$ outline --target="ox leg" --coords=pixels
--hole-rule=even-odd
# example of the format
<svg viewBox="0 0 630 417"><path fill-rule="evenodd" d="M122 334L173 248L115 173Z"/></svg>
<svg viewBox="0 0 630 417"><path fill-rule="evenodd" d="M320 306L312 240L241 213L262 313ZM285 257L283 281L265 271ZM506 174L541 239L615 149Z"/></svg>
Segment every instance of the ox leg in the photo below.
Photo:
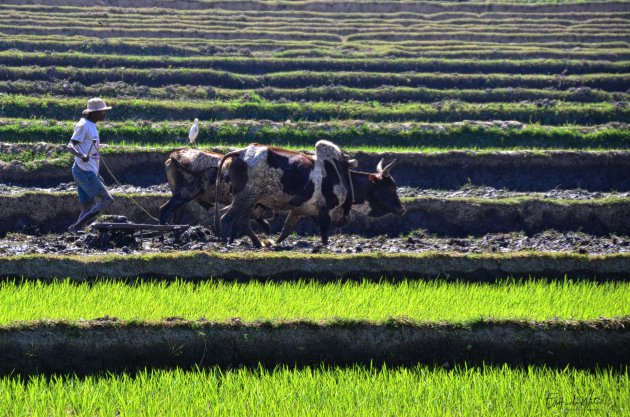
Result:
<svg viewBox="0 0 630 417"><path fill-rule="evenodd" d="M331 224L331 218L327 210L321 208L319 216L318 221L320 228L320 234L323 246L326 246L328 242L329 232Z"/></svg>
<svg viewBox="0 0 630 417"><path fill-rule="evenodd" d="M296 225L302 216L294 214L291 210L288 215L286 219L279 237L278 238L275 243L277 244L281 242L286 239L293 230Z"/></svg>
<svg viewBox="0 0 630 417"><path fill-rule="evenodd" d="M238 225L235 225L238 216L238 212L234 208L233 206L230 206L228 210L221 216L220 221L220 236L223 241L226 241L228 238L228 236L233 236L232 230Z"/></svg>
<svg viewBox="0 0 630 417"><path fill-rule="evenodd" d="M258 218L256 221L260 226L263 230L263 231L266 236L270 236L271 232L269 223L267 220Z"/></svg>
<svg viewBox="0 0 630 417"><path fill-rule="evenodd" d="M254 244L260 247L260 242L249 226L249 222L251 211L255 204L245 200L233 201L226 213L221 218L221 236L223 240L227 240L228 243L232 243L241 227L243 227L248 236L251 238Z"/></svg>
<svg viewBox="0 0 630 417"><path fill-rule="evenodd" d="M242 228L247 236L251 239L254 246L260 249L263 245L259 238L251 228L249 216L245 217L241 217L239 220L240 228L238 229Z"/></svg>
<svg viewBox="0 0 630 417"><path fill-rule="evenodd" d="M192 198L185 198L179 195L175 195L170 198L167 203L160 207L159 212L159 223L161 224L172 223L176 210L192 200Z"/></svg>

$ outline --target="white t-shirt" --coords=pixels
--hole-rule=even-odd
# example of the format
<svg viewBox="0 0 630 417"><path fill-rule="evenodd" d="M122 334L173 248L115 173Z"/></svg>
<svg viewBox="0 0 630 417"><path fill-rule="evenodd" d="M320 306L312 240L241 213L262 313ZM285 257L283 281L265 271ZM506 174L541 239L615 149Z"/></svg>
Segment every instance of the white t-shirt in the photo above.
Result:
<svg viewBox="0 0 630 417"><path fill-rule="evenodd" d="M100 157L99 152L100 140L98 131L95 124L85 118L81 118L80 121L75 124L74 132L70 140L80 142L74 147L82 154L86 154L90 152L88 162L84 162L79 158L75 156L74 158L75 162L79 168L85 171L94 171L97 175L99 171ZM95 142L93 147L92 145L94 140Z"/></svg>

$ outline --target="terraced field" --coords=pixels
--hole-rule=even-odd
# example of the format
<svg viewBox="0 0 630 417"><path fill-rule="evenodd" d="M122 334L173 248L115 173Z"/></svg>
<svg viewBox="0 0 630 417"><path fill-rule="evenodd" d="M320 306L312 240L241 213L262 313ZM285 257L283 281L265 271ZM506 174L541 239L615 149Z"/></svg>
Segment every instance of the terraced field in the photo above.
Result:
<svg viewBox="0 0 630 417"><path fill-rule="evenodd" d="M5 0L0 6L0 359L0 415L576 415L627 415L629 399L630 317L630 3L626 1L445 1L105 0ZM367 217L365 205L353 205L353 222L334 233L327 248L318 244L316 224L306 218L284 243L259 251L245 238L228 247L213 234L211 214L193 201L177 213L176 222L195 225L186 231L161 235L90 231L76 238L65 232L79 212L70 169L73 159L63 150L88 98L101 95L113 108L98 128L103 142L101 172L116 199L109 213L149 224L170 195L162 165L171 150L188 146L225 151L256 141L311 152L317 139L330 139L358 160L362 171L373 172L380 159L399 161L392 173L407 211L404 216ZM200 133L194 145L187 143L192 119L200 119ZM271 224L277 235L285 216L280 212Z"/></svg>

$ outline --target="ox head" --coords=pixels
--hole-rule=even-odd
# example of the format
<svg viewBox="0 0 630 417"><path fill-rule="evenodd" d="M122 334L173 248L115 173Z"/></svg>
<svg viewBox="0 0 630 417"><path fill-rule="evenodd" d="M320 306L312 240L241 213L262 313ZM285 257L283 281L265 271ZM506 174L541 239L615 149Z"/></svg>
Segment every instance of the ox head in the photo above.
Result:
<svg viewBox="0 0 630 417"><path fill-rule="evenodd" d="M370 211L368 215L372 217L379 217L389 213L400 215L404 214L405 210L397 193L396 183L391 175L391 169L395 166L396 160L393 160L390 164L383 166L384 161L382 158L376 169L376 173L371 173L367 175L367 183L362 191L363 196L370 206Z"/></svg>

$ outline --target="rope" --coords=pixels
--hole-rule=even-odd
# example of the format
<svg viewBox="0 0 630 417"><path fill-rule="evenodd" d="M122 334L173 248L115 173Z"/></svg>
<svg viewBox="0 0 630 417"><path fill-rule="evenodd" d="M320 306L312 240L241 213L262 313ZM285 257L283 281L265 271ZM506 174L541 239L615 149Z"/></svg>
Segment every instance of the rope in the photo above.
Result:
<svg viewBox="0 0 630 417"><path fill-rule="evenodd" d="M153 216L143 207L128 193L124 187L118 180L106 163L104 157L103 159L102 154L100 157L103 164L110 175L114 180L114 181L129 197L133 203L152 219L157 222L160 220Z"/></svg>
<svg viewBox="0 0 630 417"><path fill-rule="evenodd" d="M351 196L353 204L355 201L355 192L354 185L353 183L351 170L348 170L348 174L351 192Z"/></svg>

